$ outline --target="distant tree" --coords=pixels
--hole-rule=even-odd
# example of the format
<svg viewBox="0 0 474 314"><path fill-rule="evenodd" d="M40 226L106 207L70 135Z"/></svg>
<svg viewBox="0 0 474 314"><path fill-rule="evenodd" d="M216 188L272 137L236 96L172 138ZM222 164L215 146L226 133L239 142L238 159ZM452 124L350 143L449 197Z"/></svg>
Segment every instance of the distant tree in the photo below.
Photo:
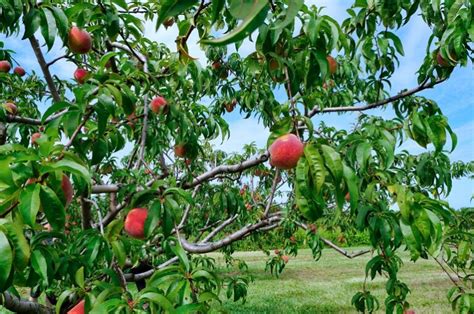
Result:
<svg viewBox="0 0 474 314"><path fill-rule="evenodd" d="M407 247L413 260L432 257L454 282L448 296L454 307L463 313L474 312L473 277L473 209L455 211L442 199L450 193L453 177L472 175L472 164L450 163L449 154L456 147L456 137L436 102L416 94L446 81L456 67L472 62L473 18L471 1L357 0L348 10L348 17L342 24L301 0L183 0L127 1L123 0L75 1L0 0L0 32L8 38L0 46L0 285L0 304L13 312L65 312L74 307L73 313L204 312L220 306L220 299L245 300L250 277L244 275L220 277L214 270L214 260L201 254L221 250L229 263L245 268L244 262L232 259L233 243L247 237L257 238L269 230L277 229L286 239L277 252L268 252L267 269L278 275L301 243L294 235L298 228L306 229L306 240L317 260L325 244L350 259L369 251L349 253L318 234L320 224L347 226L369 232L373 255L365 269L366 278L386 277L386 311L400 313L408 309L409 288L397 275L402 263L397 252ZM396 32L404 27L418 13L431 30L426 55L417 73L418 85L389 96L391 81L405 49ZM237 110L242 118L256 117L271 132L267 147L245 146L239 154L227 154L212 147L212 140L229 138L229 127L224 114ZM313 124L312 118L330 113L361 112L350 131ZM19 67L26 63L11 50L10 39L20 35L32 47L42 73ZM160 29L178 27L177 52L144 36L145 23ZM373 312L380 305L364 284L351 301L359 312ZM76 72L52 76L50 67L63 58L77 65ZM208 61L205 65L194 58L196 51L188 50L188 39L195 32ZM405 141L414 141L428 150L418 155L395 149ZM365 113L376 108L392 108L397 116L391 120ZM249 37L253 51L247 55L228 51L228 47L238 47ZM64 45L64 54L55 59L48 53L56 42ZM26 288L34 297L29 302L15 289ZM288 101L280 102L275 96L276 91L286 91ZM46 294L46 303L34 298Z"/></svg>

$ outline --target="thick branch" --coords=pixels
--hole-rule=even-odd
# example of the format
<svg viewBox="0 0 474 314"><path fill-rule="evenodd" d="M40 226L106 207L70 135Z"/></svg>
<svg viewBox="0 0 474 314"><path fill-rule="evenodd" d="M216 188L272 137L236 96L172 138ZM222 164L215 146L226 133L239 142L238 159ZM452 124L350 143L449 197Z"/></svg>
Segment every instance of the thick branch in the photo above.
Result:
<svg viewBox="0 0 474 314"><path fill-rule="evenodd" d="M202 241L204 243L206 243L216 236L216 235L226 227L231 224L238 218L238 214L235 214L235 215L231 217L223 222L206 236Z"/></svg>
<svg viewBox="0 0 474 314"><path fill-rule="evenodd" d="M361 250L356 252L350 253L349 253L345 250L337 246L337 245L330 241L326 239L321 237L321 240L327 245L335 250L339 253L351 259L367 253L371 252L371 250Z"/></svg>
<svg viewBox="0 0 474 314"><path fill-rule="evenodd" d="M23 300L8 292L4 292L0 297L0 305L13 312L18 313L36 313L45 314L54 313L54 310L43 305L38 303L25 300Z"/></svg>
<svg viewBox="0 0 474 314"><path fill-rule="evenodd" d="M271 217L271 218L258 222L254 224L250 224L237 231L226 237L216 242L208 243L191 243L186 240L182 238L180 239L182 247L189 253L206 253L214 251L219 249L225 246L242 238L246 235L263 227L269 226L278 221L281 220L281 217Z"/></svg>
<svg viewBox="0 0 474 314"><path fill-rule="evenodd" d="M167 261L154 268L139 274L125 274L124 276L127 281L135 281L142 280L148 278L153 275L153 273L174 263L178 261L178 257L175 256Z"/></svg>
<svg viewBox="0 0 474 314"><path fill-rule="evenodd" d="M412 95L421 91L432 87L446 80L444 79L440 79L430 83L426 83L422 84L415 88L402 92L398 94L377 102L362 106L354 106L336 107L332 107L321 109L317 107L313 108L308 114L308 117L312 117L319 113L342 112L363 111L380 107L392 102Z"/></svg>
<svg viewBox="0 0 474 314"><path fill-rule="evenodd" d="M67 112L67 110L63 110L49 117L43 122L42 123L41 119L36 119L25 117L10 115L6 115L6 122L14 123L18 123L32 125L44 125L63 115L63 114Z"/></svg>
<svg viewBox="0 0 474 314"><path fill-rule="evenodd" d="M223 173L235 173L240 172L264 162L268 160L269 156L268 152L267 152L256 158L247 160L241 163L233 165L224 165L218 166L201 175L194 179L192 183L188 183L184 184L184 188L191 188L211 179L216 176Z"/></svg>
<svg viewBox="0 0 474 314"><path fill-rule="evenodd" d="M184 249L190 253L206 253L214 251L246 236L255 231L268 227L274 228L278 225L274 222L279 222L282 218L279 216L274 216L272 217L252 225L249 225L239 230L219 241L211 243L205 243L202 241L197 244L191 243L180 237L180 242ZM157 267L138 274L126 274L125 277L127 281L135 281L148 278L153 275L154 272L178 261L178 257L174 257L169 260L161 264Z"/></svg>
<svg viewBox="0 0 474 314"><path fill-rule="evenodd" d="M222 165L212 169L206 172L195 178L193 182L189 183L186 183L182 186L186 189L192 188L215 177L220 174L225 173L235 173L240 172L264 162L268 159L269 155L267 152L256 158L247 160L241 163L233 165ZM111 184L106 185L98 185L92 186L92 194L110 193L114 193L119 191L121 185ZM153 183L152 181L150 185Z"/></svg>
<svg viewBox="0 0 474 314"><path fill-rule="evenodd" d="M92 224L92 215L91 210L92 204L88 200L88 195L86 191L81 197L82 218L82 226L84 230L89 229L91 228Z"/></svg>
<svg viewBox="0 0 474 314"><path fill-rule="evenodd" d="M31 45L35 54L39 64L42 70L43 74L48 86L54 101L56 102L60 102L61 98L55 85L51 74L49 70L48 65L45 60L37 39L36 39L33 34L29 39Z"/></svg>

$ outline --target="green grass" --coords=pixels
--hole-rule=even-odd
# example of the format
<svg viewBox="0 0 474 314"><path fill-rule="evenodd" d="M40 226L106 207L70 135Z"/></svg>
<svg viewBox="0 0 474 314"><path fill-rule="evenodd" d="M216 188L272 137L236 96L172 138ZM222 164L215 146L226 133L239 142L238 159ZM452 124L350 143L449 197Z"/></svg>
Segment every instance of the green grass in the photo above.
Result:
<svg viewBox="0 0 474 314"><path fill-rule="evenodd" d="M280 277L276 278L264 270L267 257L262 252L237 252L234 257L245 260L249 267L249 272L254 276L255 282L249 286L247 303L226 301L223 308L232 313L354 313L355 309L351 305L351 298L358 291L362 289L364 278L365 265L371 257L370 253L353 259L349 259L330 249L325 249L320 260L316 263L312 258L310 250L300 250L297 258L291 258ZM398 277L407 284L411 290L408 300L417 313L448 313L452 312L445 294L452 285L446 275L433 260L419 260L415 263L411 262L407 254L402 254L404 263ZM385 285L386 279L378 276L373 281L369 280L367 286L380 302L380 313L384 312L384 300L386 296ZM211 254L222 267L224 267L224 261L221 254ZM225 268L221 270L226 273Z"/></svg>
<svg viewBox="0 0 474 314"><path fill-rule="evenodd" d="M260 252L235 252L234 257L245 260L249 267L249 271L256 280L249 286L247 303L226 301L223 306L225 310L232 313L356 313L351 304L351 297L363 287L365 265L372 255L368 254L353 259L349 259L330 249L325 249L320 260L316 263L312 258L310 250L300 250L296 258L291 257L289 262L280 277L276 278L264 270L267 256ZM415 263L409 261L408 254L402 254L404 264L398 277L407 284L412 292L409 296L408 300L417 313L448 313L452 312L446 297L446 292L451 286L450 281L433 260L420 260ZM384 313L385 286L386 278L378 277L373 281L368 281L367 286L379 300L381 305L380 313ZM213 253L208 255L216 259L220 269L224 274L229 271L224 266L224 260L221 254ZM4 310L0 307L0 313L12 313Z"/></svg>

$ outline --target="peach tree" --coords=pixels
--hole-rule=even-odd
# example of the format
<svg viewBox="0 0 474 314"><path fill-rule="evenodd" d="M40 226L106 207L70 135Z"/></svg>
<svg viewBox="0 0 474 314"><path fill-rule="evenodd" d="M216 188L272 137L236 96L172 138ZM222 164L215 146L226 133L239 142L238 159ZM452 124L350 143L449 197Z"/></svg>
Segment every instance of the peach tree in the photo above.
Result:
<svg viewBox="0 0 474 314"><path fill-rule="evenodd" d="M472 2L460 0L357 0L347 8L347 18L341 24L322 9L301 0L159 0L153 1L97 0L70 1L0 0L0 305L14 312L57 313L204 312L219 308L224 300L244 301L251 278L245 274L245 262L231 258L237 241L250 237L256 241L268 232L279 232L285 239L278 251L268 253L267 269L277 276L302 244L310 246L317 261L325 245L350 258L369 253L373 254L364 271L367 280L381 275L386 283L385 311L401 313L408 310L410 288L396 275L402 264L399 252L408 249L412 260L433 258L454 284L447 297L458 312L473 312L473 209L454 211L444 199L450 192L453 179L473 174L473 163L451 162L449 156L458 141L437 103L417 94L449 79L452 72L473 60ZM432 31L417 73L418 84L393 94L391 82L405 48L398 35L417 13ZM230 135L227 112L238 111L240 119L254 117L271 132L265 148L249 143L238 153L229 154L218 148ZM372 248L351 254L320 235L317 228L328 223L368 232ZM351 301L359 312L374 312L380 303L363 283ZM313 118L324 120L328 113L342 113L361 112L349 129L337 130ZM12 48L13 39L32 48L40 73L24 67L24 60ZM222 275L207 252L222 251L229 266L241 267L237 275ZM160 35L174 32L176 46L170 47L144 34L152 28ZM51 67L58 62L75 64L75 73L52 73ZM427 150L417 155L399 148L404 142L414 142ZM375 108L389 108L395 116L370 115ZM305 239L294 237L299 228L304 230ZM196 59L197 49L207 58Z"/></svg>

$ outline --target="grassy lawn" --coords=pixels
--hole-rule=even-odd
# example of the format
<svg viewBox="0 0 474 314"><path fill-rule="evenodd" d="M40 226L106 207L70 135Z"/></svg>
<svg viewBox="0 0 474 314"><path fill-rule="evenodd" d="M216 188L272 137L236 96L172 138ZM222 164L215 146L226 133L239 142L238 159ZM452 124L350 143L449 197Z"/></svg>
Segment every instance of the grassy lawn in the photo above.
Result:
<svg viewBox="0 0 474 314"><path fill-rule="evenodd" d="M310 250L300 250L297 258L291 258L284 271L278 279L264 272L266 257L262 252L236 252L235 257L245 260L249 267L249 272L254 276L255 282L249 288L246 304L229 302L225 303L224 308L232 313L355 313L354 309L351 305L351 299L355 292L361 290L364 279L365 264L371 257L370 253L351 260L330 249L326 249L319 261L315 262L312 258ZM446 297L446 293L451 286L449 279L434 261L419 260L415 263L409 261L409 254L402 254L404 264L400 272L400 279L407 283L412 292L407 298L416 313L448 313L452 312ZM377 277L372 281L368 281L368 287L380 302L381 308L379 312L384 313L384 300L386 296L385 285L385 278ZM224 268L224 262L222 256L218 254L211 254L217 260Z"/></svg>
<svg viewBox="0 0 474 314"><path fill-rule="evenodd" d="M316 263L312 258L310 250L301 250L296 258L292 257L279 278L275 277L264 271L267 256L260 252L235 252L234 257L245 260L249 267L249 272L254 276L255 280L249 287L247 302L245 304L227 301L223 306L225 310L232 313L356 313L351 305L351 299L355 292L361 290L364 279L365 264L371 257L370 253L351 260L330 249L325 249L320 260ZM448 313L452 312L446 297L447 290L451 287L450 281L434 261L419 260L416 264L410 261L407 254L403 254L404 264L400 272L400 279L406 283L412 291L408 298L412 308L418 313ZM384 313L385 285L385 278L376 277L374 281L368 281L368 287L379 300L381 305L380 313ZM222 255L217 253L208 254L217 260L223 273L227 272ZM0 306L0 314L13 312L6 311Z"/></svg>

